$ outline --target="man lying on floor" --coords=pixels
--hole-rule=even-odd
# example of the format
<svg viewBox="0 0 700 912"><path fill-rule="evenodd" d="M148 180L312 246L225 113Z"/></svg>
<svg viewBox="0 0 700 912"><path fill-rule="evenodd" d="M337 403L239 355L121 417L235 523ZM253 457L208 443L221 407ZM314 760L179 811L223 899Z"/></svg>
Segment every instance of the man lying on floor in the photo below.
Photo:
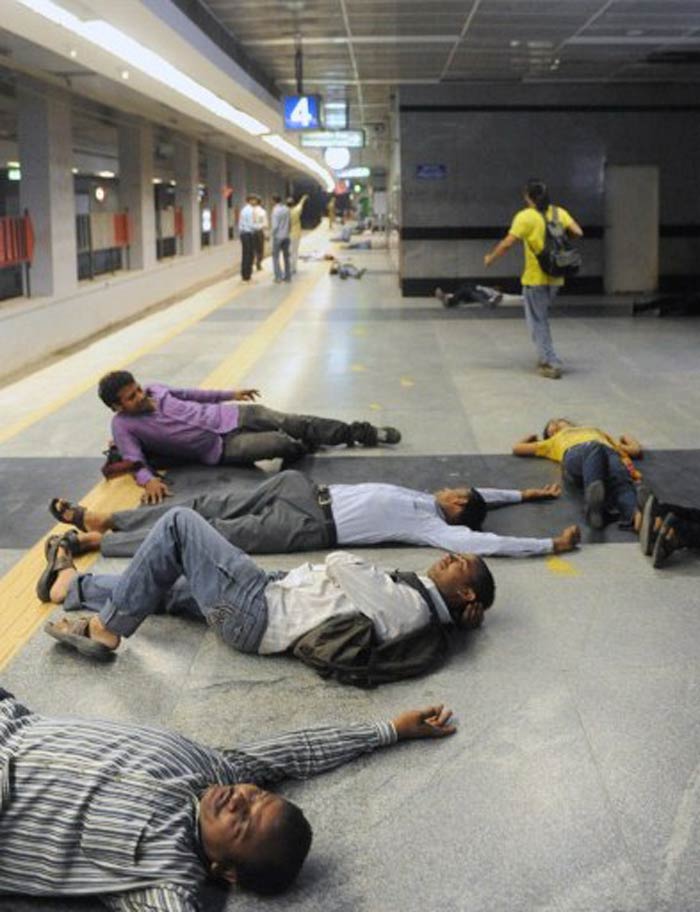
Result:
<svg viewBox="0 0 700 912"><path fill-rule="evenodd" d="M573 525L554 538L521 538L478 532L490 507L556 498L561 493L558 485L522 490L475 488L440 489L434 495L389 484L317 485L298 471L287 470L271 477L250 493L204 494L183 503L205 518L227 541L251 554L283 553L385 543L400 543L482 555L523 556L571 551L580 540L579 529ZM165 506L101 514L56 498L52 503L52 514L82 530L81 534L69 536L65 541L75 554L100 547L107 557L131 557L150 529L169 507Z"/></svg>
<svg viewBox="0 0 700 912"><path fill-rule="evenodd" d="M442 737L456 732L449 710L441 706L405 712L390 721L294 732L223 750L213 750L174 733L119 722L46 717L33 713L0 687L0 783L2 787L2 812L0 816L0 894L21 894L39 897L96 896L113 912L196 912L200 907L198 893L207 877L264 894L280 893L292 883L306 858L312 839L312 828L298 806L265 789L288 778L305 779L347 763L365 753L409 739Z"/></svg>
<svg viewBox="0 0 700 912"><path fill-rule="evenodd" d="M618 518L620 528L638 531L641 520L641 514L638 507L638 483L641 477L632 460L642 458L643 453L641 443L629 434L619 436L617 440L598 428L577 424L565 418L555 418L547 421L541 441L536 434L528 435L514 445L512 451L514 455L543 457L562 464L563 471L572 482L584 490L585 518L591 528L602 529L613 516Z"/></svg>
<svg viewBox="0 0 700 912"><path fill-rule="evenodd" d="M283 653L309 631L331 618L363 614L371 620L377 640L383 643L432 625L435 614L442 625L470 628L480 626L484 613L494 601L495 585L488 567L479 556L447 554L411 585L345 551L331 552L322 565L304 564L288 573L263 571L247 554L224 540L201 516L186 508L174 507L158 520L123 575L79 575L66 551L60 545L56 559L48 564L36 588L40 596L71 609L88 608L98 613L89 618L64 618L44 628L52 636L86 655L105 660L119 645L122 636L131 636L149 615L160 612L189 614L205 620L226 643L241 652L267 654Z"/></svg>
<svg viewBox="0 0 700 912"><path fill-rule="evenodd" d="M240 402L251 402L260 395L256 389L233 390L175 389L160 383L153 383L143 388L128 371L116 371L103 376L99 383L98 394L103 402L116 413L112 421L112 437L123 459L136 465L135 479L144 489L144 501L151 503L161 502L169 492L167 486L149 466L149 456L209 465L226 464L250 464L263 459L280 458L292 461L323 446L360 444L367 447L400 443L401 435L395 428L373 426L368 422L347 423L340 420L278 412L256 404L233 404Z"/></svg>

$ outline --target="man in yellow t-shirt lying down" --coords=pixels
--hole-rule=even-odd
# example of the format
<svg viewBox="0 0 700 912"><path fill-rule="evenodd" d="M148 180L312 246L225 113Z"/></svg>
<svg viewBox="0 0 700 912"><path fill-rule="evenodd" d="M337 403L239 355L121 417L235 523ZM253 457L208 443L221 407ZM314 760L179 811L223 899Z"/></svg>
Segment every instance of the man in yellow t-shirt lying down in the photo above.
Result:
<svg viewBox="0 0 700 912"><path fill-rule="evenodd" d="M642 458L642 446L632 435L622 435L616 440L598 428L578 425L565 418L549 419L545 426L542 440L535 434L527 436L513 446L513 454L519 456L536 456L550 459L561 464L566 475L584 491L586 521L592 528L602 529L612 514L618 514L620 527L638 531L641 519L637 496L637 487L641 477L632 460Z"/></svg>

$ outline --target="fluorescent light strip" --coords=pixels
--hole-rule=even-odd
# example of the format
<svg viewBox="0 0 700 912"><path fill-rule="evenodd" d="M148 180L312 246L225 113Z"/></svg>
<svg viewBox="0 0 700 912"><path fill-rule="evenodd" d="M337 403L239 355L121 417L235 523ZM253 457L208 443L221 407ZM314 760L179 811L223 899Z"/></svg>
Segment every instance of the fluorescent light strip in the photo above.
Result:
<svg viewBox="0 0 700 912"><path fill-rule="evenodd" d="M49 0L15 0L21 4L41 16L57 24L115 56L119 57L135 69L143 73L252 135L257 136L268 133L270 128L255 118L234 107L175 67L159 55L145 47L104 20L83 21Z"/></svg>
<svg viewBox="0 0 700 912"><path fill-rule="evenodd" d="M282 152L287 156L298 162L318 175L325 182L327 191L331 191L335 188L335 183L330 173L317 162L313 159L302 152L296 147L277 134L270 134L262 137L265 142Z"/></svg>

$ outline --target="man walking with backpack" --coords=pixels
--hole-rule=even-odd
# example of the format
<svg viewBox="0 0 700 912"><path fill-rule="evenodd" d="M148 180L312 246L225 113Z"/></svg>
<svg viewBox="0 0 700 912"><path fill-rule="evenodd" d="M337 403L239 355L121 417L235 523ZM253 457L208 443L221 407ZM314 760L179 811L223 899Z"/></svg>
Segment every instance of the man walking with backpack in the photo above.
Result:
<svg viewBox="0 0 700 912"><path fill-rule="evenodd" d="M551 245L566 247L565 235L582 237L583 231L567 210L551 204L546 183L536 179L529 179L523 191L526 207L515 214L507 235L484 258L484 265L488 267L505 253L520 239L523 243L525 263L521 279L526 320L538 355L537 372L544 377L557 380L562 375L562 364L554 349L549 324L549 307L564 282L564 275L577 269L575 262L559 268L555 264L557 257ZM575 261L578 257L569 250L569 261Z"/></svg>
<svg viewBox="0 0 700 912"><path fill-rule="evenodd" d="M187 508L175 507L157 522L122 576L78 574L66 547L48 584L52 602L63 603L66 610L85 608L100 612L89 618L64 618L45 627L51 636L91 658L106 659L118 648L122 636L130 636L149 615L159 612L186 614L205 620L229 646L246 653L271 654L287 652L315 629L338 619L362 622L360 652L394 642L405 644L407 637L418 634L417 649L421 650L420 631L436 642L427 667L417 668L409 661L406 675L398 666L393 680L433 667L444 654L444 635L434 636L445 624L466 628L478 627L494 599L495 583L485 562L476 555L448 554L432 565L425 575L388 573L346 551L331 552L321 565L304 564L288 572L265 572L244 552L230 544L200 516ZM314 646L310 655L295 652L301 659L314 659Z"/></svg>

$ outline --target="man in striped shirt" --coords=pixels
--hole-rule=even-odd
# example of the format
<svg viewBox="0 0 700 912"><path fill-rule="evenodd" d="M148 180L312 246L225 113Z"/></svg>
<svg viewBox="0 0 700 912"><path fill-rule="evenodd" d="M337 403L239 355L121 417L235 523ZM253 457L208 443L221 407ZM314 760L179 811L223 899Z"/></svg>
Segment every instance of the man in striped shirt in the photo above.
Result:
<svg viewBox="0 0 700 912"><path fill-rule="evenodd" d="M364 753L407 739L445 736L455 732L450 711L441 706L406 712L387 722L293 732L229 750L212 750L175 733L122 723L92 720L46 718L27 709L0 687L0 894L22 894L41 897L97 895L112 912L197 912L199 888L208 876L265 894L279 893L292 883L310 848L312 829L298 807L264 788L288 778L304 779L344 764Z"/></svg>

